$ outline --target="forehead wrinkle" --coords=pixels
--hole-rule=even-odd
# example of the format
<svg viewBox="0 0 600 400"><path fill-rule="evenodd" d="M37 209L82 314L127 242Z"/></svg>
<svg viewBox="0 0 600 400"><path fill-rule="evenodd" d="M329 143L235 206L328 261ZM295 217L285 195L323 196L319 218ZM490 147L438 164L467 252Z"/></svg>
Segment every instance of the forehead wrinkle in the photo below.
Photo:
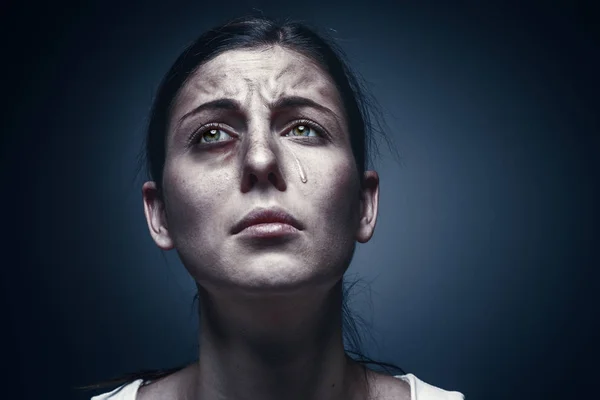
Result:
<svg viewBox="0 0 600 400"><path fill-rule="evenodd" d="M247 89L247 93L244 102L244 104L249 104L251 100L252 94L253 94L255 90L255 86L253 82L250 78L243 78L246 84Z"/></svg>
<svg viewBox="0 0 600 400"><path fill-rule="evenodd" d="M253 95L257 95L265 105L273 102L286 95L299 95L313 99L318 102L326 104L338 114L340 122L345 121L343 106L336 86L329 75L315 61L300 53L286 49L279 49L292 56L285 61L269 65L262 62L266 59L262 53L259 59L252 58L252 51L247 54L243 54L242 63L234 61L242 57L236 52L229 58L222 58L226 53L221 55L198 68L193 74L183 91L185 96L181 103L196 104L200 102L209 101L220 97L245 98L241 103L249 106ZM244 64L247 59L251 65ZM246 49L241 53L248 53Z"/></svg>
<svg viewBox="0 0 600 400"><path fill-rule="evenodd" d="M289 64L273 79L270 80L275 82L275 86L273 89L273 98L275 99L282 96L285 91L285 87L286 79L281 79L286 75L292 75L292 78L297 78L288 84L290 89L295 89L301 86L307 86L313 83L321 81L327 81L326 76L323 76L324 72L322 72L318 66L311 61L308 62L319 70L316 71L312 70L312 71L307 68L301 68L301 66L296 64Z"/></svg>
<svg viewBox="0 0 600 400"><path fill-rule="evenodd" d="M294 64L288 63L288 65L279 72L274 78L276 80L277 80L281 79L284 75L295 72L298 68L298 65Z"/></svg>
<svg viewBox="0 0 600 400"><path fill-rule="evenodd" d="M198 93L206 94L210 94L217 90L222 90L225 88L220 83L226 79L226 73L221 73L220 76L212 74L210 70L205 71L205 66L201 66L191 75L189 80L185 83L186 89L191 90Z"/></svg>
<svg viewBox="0 0 600 400"><path fill-rule="evenodd" d="M229 84L230 80L227 73L225 72L214 75L211 70L203 71L204 65L195 71L187 82L183 86L181 90L176 97L177 109L183 104L190 105L192 108L200 102L200 97L202 102L209 101L222 97L229 97L234 98L238 96L242 90L240 87L233 84Z"/></svg>
<svg viewBox="0 0 600 400"><path fill-rule="evenodd" d="M318 65L310 60L309 68L302 68L294 67L294 72L299 69L300 71L293 76L297 79L290 84L290 88L295 88L301 85L308 85L317 82L321 81L325 84L331 81L330 80L328 74Z"/></svg>
<svg viewBox="0 0 600 400"><path fill-rule="evenodd" d="M258 85L258 94L264 103L271 103L286 95L301 94L305 97L314 98L315 91L322 96L322 100L329 99L334 102L339 101L339 97L333 83L328 79L315 72L308 74L304 73L298 74L298 78L290 83L289 80L283 79L276 80L271 77L264 80L262 85Z"/></svg>
<svg viewBox="0 0 600 400"><path fill-rule="evenodd" d="M258 94L265 104L274 102L282 97L290 95L297 95L309 98L319 103L328 104L329 108L341 110L342 104L340 97L335 86L326 80L318 79L312 79L312 77L301 78L295 85L286 85L282 82L273 87L259 87ZM298 83L305 83L303 86Z"/></svg>
<svg viewBox="0 0 600 400"><path fill-rule="evenodd" d="M310 84L318 80L313 76L302 76L294 82L290 87L293 89L297 88L298 86L305 85L305 86Z"/></svg>

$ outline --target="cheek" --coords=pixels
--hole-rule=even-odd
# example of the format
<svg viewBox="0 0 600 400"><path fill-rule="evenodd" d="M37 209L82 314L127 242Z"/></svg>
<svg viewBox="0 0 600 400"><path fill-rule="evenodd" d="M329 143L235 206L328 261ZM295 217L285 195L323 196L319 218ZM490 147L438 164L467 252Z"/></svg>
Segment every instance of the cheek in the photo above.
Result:
<svg viewBox="0 0 600 400"><path fill-rule="evenodd" d="M190 243L202 243L211 238L206 233L212 231L221 221L214 217L219 216L218 211L225 199L225 186L228 179L220 172L206 173L195 168L187 167L183 165L165 166L164 179L165 190L167 199L167 212L169 228L169 232L178 248L184 248Z"/></svg>
<svg viewBox="0 0 600 400"><path fill-rule="evenodd" d="M316 263L320 265L326 265L333 269L324 269L323 274L327 271L336 271L336 274L349 266L356 243L356 232L358 225L360 207L358 185L358 175L353 160L340 160L336 163L328 163L327 168L323 168L316 177L315 186L311 189L312 193L306 195L306 200L312 199L314 203L309 209L314 210L314 215L311 219L313 224L312 228L313 238L310 251L313 257L317 257Z"/></svg>
<svg viewBox="0 0 600 400"><path fill-rule="evenodd" d="M359 189L357 172L353 160L340 159L333 165L328 165L328 168L323 168L322 171L328 171L318 174L318 188L315 192L317 197L316 203L319 213L320 218L325 218L326 223L325 227L332 231L330 234L345 236L349 234L353 236L353 228L358 220L359 210Z"/></svg>

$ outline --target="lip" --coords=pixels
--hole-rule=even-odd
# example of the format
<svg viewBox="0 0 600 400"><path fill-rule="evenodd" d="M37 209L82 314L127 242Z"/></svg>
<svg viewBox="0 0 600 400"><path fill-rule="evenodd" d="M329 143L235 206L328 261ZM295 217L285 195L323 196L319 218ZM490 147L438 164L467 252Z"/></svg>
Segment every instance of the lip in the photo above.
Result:
<svg viewBox="0 0 600 400"><path fill-rule="evenodd" d="M235 235L251 227L248 231L261 236L275 236L303 229L302 224L293 216L284 209L277 207L271 207L269 208L256 208L251 211L233 226L231 233Z"/></svg>

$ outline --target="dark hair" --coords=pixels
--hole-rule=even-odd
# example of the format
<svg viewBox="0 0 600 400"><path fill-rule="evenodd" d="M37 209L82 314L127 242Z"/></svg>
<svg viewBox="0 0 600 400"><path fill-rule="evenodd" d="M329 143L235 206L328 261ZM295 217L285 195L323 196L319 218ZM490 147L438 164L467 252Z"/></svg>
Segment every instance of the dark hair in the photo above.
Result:
<svg viewBox="0 0 600 400"><path fill-rule="evenodd" d="M330 75L341 97L347 120L353 153L360 176L369 168L371 154L378 150L374 134L379 133L390 144L389 139L381 128L383 123L376 102L369 97L354 73L350 70L344 53L334 42L302 23L287 21L280 22L263 16L252 16L232 20L203 34L184 50L162 80L152 105L146 140L139 159L141 168L145 166L149 179L156 182L157 190L162 194L162 182L166 151L165 144L172 103L193 72L202 65L224 52L235 49L247 49L273 46L277 45L301 53L314 61ZM366 365L376 365L391 374L393 369L403 374L403 370L394 364L373 360L362 354L362 342L356 321L347 304L347 294L359 281L355 281L347 285L345 278L342 293L342 319L346 356L363 365L366 375ZM88 389L128 383L141 378L145 383L162 378L185 367L185 366L170 369L143 371L127 375L98 384L82 387Z"/></svg>

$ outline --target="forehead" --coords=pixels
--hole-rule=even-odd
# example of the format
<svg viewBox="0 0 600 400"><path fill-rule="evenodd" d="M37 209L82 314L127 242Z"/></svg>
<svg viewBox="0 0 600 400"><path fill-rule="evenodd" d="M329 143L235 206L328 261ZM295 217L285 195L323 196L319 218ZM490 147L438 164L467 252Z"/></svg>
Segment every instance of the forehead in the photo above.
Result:
<svg viewBox="0 0 600 400"><path fill-rule="evenodd" d="M235 98L243 104L249 104L252 98L256 98L267 103L272 102L283 96L292 95L304 96L332 109L341 117L343 112L338 92L330 76L313 60L297 52L278 46L264 47L266 48L229 50L221 54L199 67L190 77L181 90L176 99L172 117L185 113L199 104L220 98Z"/></svg>

